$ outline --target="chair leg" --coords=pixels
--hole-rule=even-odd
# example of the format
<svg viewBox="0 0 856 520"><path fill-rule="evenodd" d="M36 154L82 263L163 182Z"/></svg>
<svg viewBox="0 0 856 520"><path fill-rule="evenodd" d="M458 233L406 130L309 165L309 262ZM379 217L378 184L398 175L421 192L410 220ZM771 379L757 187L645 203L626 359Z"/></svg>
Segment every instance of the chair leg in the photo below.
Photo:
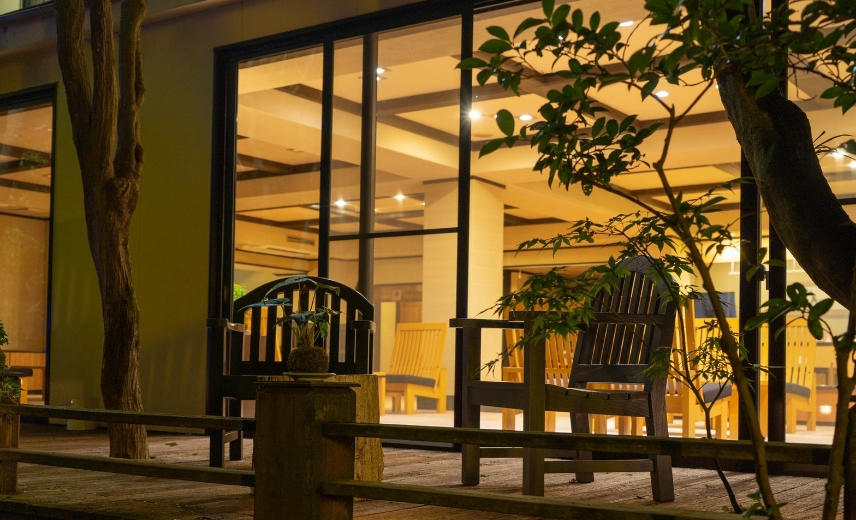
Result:
<svg viewBox="0 0 856 520"><path fill-rule="evenodd" d="M728 420L729 424L729 433L728 438L731 440L737 440L738 438L739 405L735 394L727 402L729 418Z"/></svg>
<svg viewBox="0 0 856 520"><path fill-rule="evenodd" d="M243 431L237 431L237 438L229 443L229 459L234 461L243 459L243 439L244 435ZM242 412L241 407L242 400L237 399L230 399L228 403L228 413L230 417L241 417Z"/></svg>
<svg viewBox="0 0 856 520"><path fill-rule="evenodd" d="M437 388L435 388L435 395L437 399L437 404L436 409L437 413L446 413L447 405L446 400L446 389L447 385L446 376L446 370L441 368L439 376Z"/></svg>
<svg viewBox="0 0 856 520"><path fill-rule="evenodd" d="M408 415L414 415L416 408L416 397L413 392L409 384L405 388L404 398L405 414Z"/></svg>
<svg viewBox="0 0 856 520"><path fill-rule="evenodd" d="M225 432L222 430L214 430L209 433L209 466L221 468L224 467L224 442Z"/></svg>
<svg viewBox="0 0 856 520"><path fill-rule="evenodd" d="M543 431L550 432L556 432L556 412L547 411L545 414L545 430Z"/></svg>
<svg viewBox="0 0 856 520"><path fill-rule="evenodd" d="M654 468L651 474L652 492L654 500L659 502L674 501L675 497L671 458L670 456L655 455L650 457L653 462ZM650 417L646 418L647 432L649 436L653 436L668 437L668 427L664 409L656 410L657 404L652 403Z"/></svg>
<svg viewBox="0 0 856 520"><path fill-rule="evenodd" d="M589 433L589 418L588 414L576 413L571 413L571 429L573 433ZM590 483L594 481L594 473L589 472L587 473L576 473L575 478L578 483ZM592 453L589 451L578 451L576 460L592 460Z"/></svg>
<svg viewBox="0 0 856 520"><path fill-rule="evenodd" d="M786 433L791 434L796 433L796 423L797 409L793 399L788 397L786 400L786 408L785 412L786 416Z"/></svg>
<svg viewBox="0 0 856 520"><path fill-rule="evenodd" d="M501 414L502 412L502 430L516 430L516 416L518 411L513 409L503 408Z"/></svg>

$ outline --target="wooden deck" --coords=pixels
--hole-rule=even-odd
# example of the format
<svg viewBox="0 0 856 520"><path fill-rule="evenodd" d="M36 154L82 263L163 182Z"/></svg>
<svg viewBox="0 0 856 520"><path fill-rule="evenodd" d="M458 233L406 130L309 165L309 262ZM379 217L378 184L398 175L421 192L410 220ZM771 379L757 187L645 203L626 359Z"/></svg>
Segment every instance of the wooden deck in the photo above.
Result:
<svg viewBox="0 0 856 520"><path fill-rule="evenodd" d="M0 496L0 518L47 518L107 520L122 519L231 520L252 518L253 498L248 488L211 485L21 464L19 468L19 493ZM594 484L573 484L572 475L547 475L546 496L640 505L653 505L648 476L644 474L598 474ZM396 449L385 449L385 482L458 488L460 475L460 454ZM107 451L106 431L68 432L57 426L22 425L21 448L48 450L93 455L105 455ZM376 520L430 519L505 520L522 520L529 517L476 512L382 501L363 501L355 504L355 517ZM677 468L675 472L676 502L664 505L685 509L719 511L729 502L713 471ZM823 498L824 480L802 477L775 477L772 485L788 519L819 519ZM170 434L151 434L149 440L151 455L158 461L207 465L208 441L206 437ZM482 463L480 491L520 494L521 464L519 460L491 459ZM752 474L729 474L742 503L755 488ZM237 469L250 469L248 459L228 465ZM252 441L246 441L248 458L252 452Z"/></svg>

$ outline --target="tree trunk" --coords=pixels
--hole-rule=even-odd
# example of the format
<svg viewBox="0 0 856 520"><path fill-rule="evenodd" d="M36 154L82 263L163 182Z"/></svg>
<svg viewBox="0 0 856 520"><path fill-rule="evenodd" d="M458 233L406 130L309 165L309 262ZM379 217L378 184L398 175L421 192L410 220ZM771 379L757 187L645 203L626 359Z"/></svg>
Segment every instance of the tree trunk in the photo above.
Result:
<svg viewBox="0 0 856 520"><path fill-rule="evenodd" d="M753 91L748 88L740 71L732 66L718 75L719 93L735 132L750 165L773 226L787 248L818 287L846 308L851 308L850 290L856 258L856 227L837 200L824 176L814 149L813 138L808 118L798 107L775 91L757 100Z"/></svg>
<svg viewBox="0 0 856 520"><path fill-rule="evenodd" d="M82 0L56 0L58 53L83 183L88 242L98 278L104 325L104 338L101 377L102 398L107 409L143 411L139 378L139 311L134 290L128 244L132 216L137 204L143 160L139 129L139 112L144 96L141 68L140 29L146 8L145 0L122 0L118 60L114 50L112 5L110 0L90 0L91 45L93 72L91 86L83 47L85 10ZM148 459L146 428L141 425L111 424L109 428L110 455L114 457ZM118 90L116 67L118 61Z"/></svg>

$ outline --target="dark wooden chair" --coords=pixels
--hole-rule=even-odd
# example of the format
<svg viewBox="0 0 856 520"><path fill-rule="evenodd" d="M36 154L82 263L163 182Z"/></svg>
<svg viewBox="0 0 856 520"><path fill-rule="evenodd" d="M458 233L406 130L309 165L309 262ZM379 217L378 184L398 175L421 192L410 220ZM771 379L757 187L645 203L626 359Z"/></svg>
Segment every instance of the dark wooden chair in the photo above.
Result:
<svg viewBox="0 0 856 520"><path fill-rule="evenodd" d="M210 331L207 415L241 416L241 405L243 400L255 400L256 392L255 384L258 376L280 376L287 371L287 359L293 344L290 329L274 325L282 310L277 307L257 307L241 310L245 306L260 301L271 288L287 279L279 279L255 288L234 302L231 319L208 319ZM339 294L323 288L313 289L300 295L297 284L286 286L270 297L288 297L293 304L300 302L299 309L306 309L312 300L311 293L315 291L315 303L340 312L331 316L329 334L320 346L325 347L330 355L330 371L339 374L371 374L374 326L374 307L362 294L333 280L316 277L307 278L339 289ZM243 457L242 432L210 431L210 466L222 467L224 463L224 445L229 443L229 460L239 460Z"/></svg>
<svg viewBox="0 0 856 520"><path fill-rule="evenodd" d="M461 390L463 405L462 427L479 428L479 406L511 407L523 410L525 431L544 431L545 411L570 412L572 429L576 433L589 433L588 414L598 414L646 418L647 435L668 436L665 402L666 378L653 378L643 373L651 361L651 349L670 348L674 331L675 305L667 296L669 289L665 282L656 283L645 276L651 264L646 258L636 258L625 262L631 272L612 293L600 292L593 305L595 316L578 336L567 388L544 383L545 359L544 342L527 344L524 350L523 383L480 381L481 347L481 328L523 329L525 335L532 330L531 315L512 314L512 320L451 319L451 326L464 328L464 380ZM608 461L592 460L591 452L549 452L539 449L496 448L464 445L462 456L462 482L473 486L479 483L479 460L483 457L523 457L523 489L525 494L544 495L544 473L576 473L577 482L593 482L595 471L643 471L651 473L653 498L658 501L674 501L674 491L670 456L654 456L640 460ZM610 389L622 385L630 390L610 390L588 389L589 383L608 384ZM545 457L571 459L545 461Z"/></svg>

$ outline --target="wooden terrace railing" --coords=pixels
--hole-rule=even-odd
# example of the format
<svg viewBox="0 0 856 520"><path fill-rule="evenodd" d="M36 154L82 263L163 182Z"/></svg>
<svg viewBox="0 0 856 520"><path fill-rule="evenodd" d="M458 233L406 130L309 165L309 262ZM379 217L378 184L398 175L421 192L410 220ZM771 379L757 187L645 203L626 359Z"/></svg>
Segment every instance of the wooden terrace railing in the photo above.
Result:
<svg viewBox="0 0 856 520"><path fill-rule="evenodd" d="M179 464L167 464L149 461L131 460L106 457L69 454L38 450L18 449L19 417L24 416L61 419L74 419L112 423L140 424L158 426L255 431L255 419L147 413L30 405L0 404L0 493L13 492L17 490L17 463L26 463L123 474L219 484L251 487L255 485L255 474L251 471L217 468Z"/></svg>

